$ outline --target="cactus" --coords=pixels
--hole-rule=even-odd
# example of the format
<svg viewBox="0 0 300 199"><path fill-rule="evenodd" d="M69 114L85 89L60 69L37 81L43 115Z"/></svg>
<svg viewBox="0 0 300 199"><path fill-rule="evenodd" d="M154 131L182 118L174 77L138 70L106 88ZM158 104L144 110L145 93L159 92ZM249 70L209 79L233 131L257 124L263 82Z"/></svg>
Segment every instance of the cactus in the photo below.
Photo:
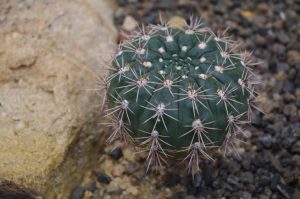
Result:
<svg viewBox="0 0 300 199"><path fill-rule="evenodd" d="M145 27L119 46L118 50L109 68L110 74L105 80L107 88L107 115L110 119L113 131L106 142L110 143L118 138L128 144L133 144L148 152L147 161L147 171L152 166L159 168L165 164L169 158L177 158L188 163L188 171L195 174L199 169L199 163L203 157L212 161L214 153L220 151L225 155L236 151L237 144L242 136L246 136L243 126L249 122L249 115L253 100L257 94L254 90L255 82L255 76L251 68L253 64L248 58L247 53L238 53L238 44L222 34L214 34L209 28L203 27L200 20L192 18L190 23L183 28L172 27L167 24Z"/></svg>

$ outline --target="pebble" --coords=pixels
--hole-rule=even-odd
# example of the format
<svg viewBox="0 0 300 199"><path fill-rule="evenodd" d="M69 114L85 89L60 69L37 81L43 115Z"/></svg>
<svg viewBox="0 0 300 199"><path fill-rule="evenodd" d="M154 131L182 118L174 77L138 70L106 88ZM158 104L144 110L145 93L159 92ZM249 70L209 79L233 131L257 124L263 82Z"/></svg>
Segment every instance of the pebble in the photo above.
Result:
<svg viewBox="0 0 300 199"><path fill-rule="evenodd" d="M258 10L263 13L267 12L269 10L269 6L265 3L259 3L257 6Z"/></svg>
<svg viewBox="0 0 300 199"><path fill-rule="evenodd" d="M93 193L89 191L85 191L84 194L83 199L90 199L93 195Z"/></svg>
<svg viewBox="0 0 300 199"><path fill-rule="evenodd" d="M113 176L116 177L122 176L122 175L125 171L125 169L123 165L119 164L118 164L114 166L112 173Z"/></svg>
<svg viewBox="0 0 300 199"><path fill-rule="evenodd" d="M135 154L134 154L133 150L129 148L125 148L123 151L123 155L125 159L131 162L135 162L135 158L138 156Z"/></svg>
<svg viewBox="0 0 300 199"><path fill-rule="evenodd" d="M82 199L84 195L85 189L82 187L75 187L72 192L69 198L70 199Z"/></svg>
<svg viewBox="0 0 300 199"><path fill-rule="evenodd" d="M109 184L112 180L109 176L104 173L100 172L98 172L97 174L96 172L96 177L98 182L102 183Z"/></svg>
<svg viewBox="0 0 300 199"><path fill-rule="evenodd" d="M119 160L123 155L122 150L120 147L116 147L118 148L113 149L109 154L110 157L115 160Z"/></svg>
<svg viewBox="0 0 300 199"><path fill-rule="evenodd" d="M244 10L240 12L241 15L246 18L249 18L253 16L253 12L249 10Z"/></svg>
<svg viewBox="0 0 300 199"><path fill-rule="evenodd" d="M138 25L136 20L131 16L126 16L123 23L122 28L127 31L133 31L137 26Z"/></svg>
<svg viewBox="0 0 300 199"><path fill-rule="evenodd" d="M293 50L289 50L287 53L288 60L287 58L287 60L289 64L294 65L299 65L300 63L300 55L299 51Z"/></svg>
<svg viewBox="0 0 300 199"><path fill-rule="evenodd" d="M241 182L247 184L252 184L254 180L253 174L250 172L244 172L240 177Z"/></svg>
<svg viewBox="0 0 300 199"><path fill-rule="evenodd" d="M270 148L272 144L272 138L270 134L265 134L263 135L258 137L258 141L266 148Z"/></svg>
<svg viewBox="0 0 300 199"><path fill-rule="evenodd" d="M238 177L231 174L230 174L227 179L227 183L228 182L232 185L236 185L234 186L238 185L239 181L239 178Z"/></svg>
<svg viewBox="0 0 300 199"><path fill-rule="evenodd" d="M134 196L137 196L139 193L138 189L136 188L138 187L133 186L129 186L126 190L126 191Z"/></svg>
<svg viewBox="0 0 300 199"><path fill-rule="evenodd" d="M287 44L289 42L289 38L287 34L283 31L280 31L277 35L278 40L282 43L285 44Z"/></svg>

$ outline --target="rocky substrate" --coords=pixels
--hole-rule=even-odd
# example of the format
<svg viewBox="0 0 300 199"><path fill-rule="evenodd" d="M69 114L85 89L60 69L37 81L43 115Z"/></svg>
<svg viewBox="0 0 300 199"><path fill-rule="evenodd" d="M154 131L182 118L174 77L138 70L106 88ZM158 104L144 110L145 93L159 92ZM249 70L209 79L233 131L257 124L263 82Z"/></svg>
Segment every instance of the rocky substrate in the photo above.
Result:
<svg viewBox="0 0 300 199"><path fill-rule="evenodd" d="M71 194L70 199L89 198L102 198L106 199L117 198L156 198L185 199L208 198L242 198L246 199L255 198L264 199L291 198L300 199L300 71L299 16L297 12L300 8L295 2L290 0L284 1L240 1L236 0L220 1L197 1L179 0L151 1L119 0L119 7L115 13L115 23L119 30L119 36L120 40L124 39L129 31L137 28L137 24L159 23L159 13L167 19L173 16L181 16L188 19L190 13L201 16L210 27L223 30L230 26L229 33L235 39L242 41L242 46L247 49L254 49L253 54L261 63L256 69L262 81L260 95L258 102L265 114L256 112L253 116L253 126L249 128L249 138L248 143L240 148L241 159L233 157L226 159L220 157L215 162L203 161L200 172L193 178L187 174L183 167L174 167L173 165L159 173L151 172L145 175L145 154L134 154L134 150L128 147L121 146L117 143L113 146L107 146L105 155L100 157L98 167L92 171L87 171L85 179Z"/></svg>

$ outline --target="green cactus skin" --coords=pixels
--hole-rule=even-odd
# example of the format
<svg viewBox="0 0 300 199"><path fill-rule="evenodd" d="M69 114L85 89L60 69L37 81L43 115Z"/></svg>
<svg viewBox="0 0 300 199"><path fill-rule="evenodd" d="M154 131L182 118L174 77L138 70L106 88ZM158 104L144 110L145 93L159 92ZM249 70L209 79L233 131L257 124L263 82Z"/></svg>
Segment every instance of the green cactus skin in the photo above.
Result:
<svg viewBox="0 0 300 199"><path fill-rule="evenodd" d="M235 149L239 136L245 134L243 127L249 121L247 117L251 107L250 102L255 96L253 74L250 63L243 54L236 53L237 44L226 37L214 34L210 29L201 27L200 20L195 19L184 30L166 25L149 26L145 32L145 28L120 46L109 68L110 74L106 79L107 87L108 105L107 116L112 119L111 125L115 128L107 142L119 139L129 142L149 151L147 171L153 165L158 168L165 164L170 156L187 161L189 172L196 173L199 169L199 162L202 157L213 160L211 156L217 149L225 154Z"/></svg>

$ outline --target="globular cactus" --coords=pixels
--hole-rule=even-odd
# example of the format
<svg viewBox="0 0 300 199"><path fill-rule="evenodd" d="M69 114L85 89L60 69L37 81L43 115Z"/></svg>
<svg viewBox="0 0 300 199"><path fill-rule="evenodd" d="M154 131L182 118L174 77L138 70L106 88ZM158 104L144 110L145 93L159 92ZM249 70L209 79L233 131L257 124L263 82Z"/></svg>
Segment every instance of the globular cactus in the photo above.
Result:
<svg viewBox="0 0 300 199"><path fill-rule="evenodd" d="M109 68L111 74L106 78L108 105L107 115L111 120L110 124L115 128L108 139L109 143L117 139L133 144L148 152L147 162L148 160L147 171L152 164L158 169L170 158L178 158L188 163L189 172L194 173L199 170L199 164L201 157L213 160L212 155L218 150L225 154L234 151L241 135L245 135L244 125L249 122L248 114L253 106L251 103L256 95L254 88L255 83L253 72L251 68L252 63L247 58L246 53L239 53L235 42L219 34L214 34L209 28L203 27L199 19L193 19L186 27L177 28L166 24L143 28L127 41L121 44Z"/></svg>

